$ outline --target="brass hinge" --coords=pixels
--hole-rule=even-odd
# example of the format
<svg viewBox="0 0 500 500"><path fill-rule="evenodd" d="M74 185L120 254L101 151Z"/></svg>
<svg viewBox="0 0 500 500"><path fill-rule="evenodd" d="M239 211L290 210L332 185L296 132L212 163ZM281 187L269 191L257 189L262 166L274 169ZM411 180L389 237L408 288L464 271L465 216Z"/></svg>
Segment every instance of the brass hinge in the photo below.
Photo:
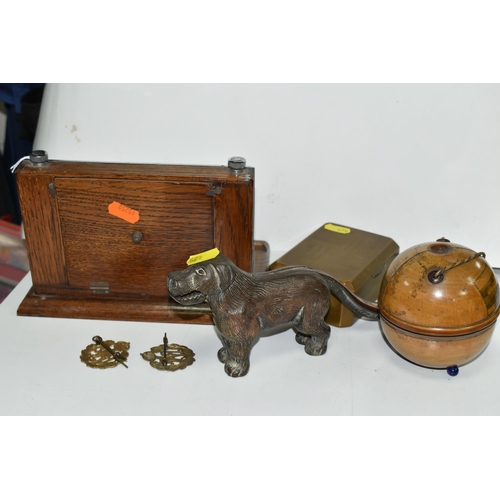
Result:
<svg viewBox="0 0 500 500"><path fill-rule="evenodd" d="M56 197L56 188L54 183L53 182L49 182L48 184L48 188L50 193L52 197Z"/></svg>
<svg viewBox="0 0 500 500"><path fill-rule="evenodd" d="M109 283L104 281L91 281L90 284L90 290L94 293L109 293Z"/></svg>
<svg viewBox="0 0 500 500"><path fill-rule="evenodd" d="M222 192L222 187L213 185L212 188L205 193L206 196L212 196L220 195Z"/></svg>

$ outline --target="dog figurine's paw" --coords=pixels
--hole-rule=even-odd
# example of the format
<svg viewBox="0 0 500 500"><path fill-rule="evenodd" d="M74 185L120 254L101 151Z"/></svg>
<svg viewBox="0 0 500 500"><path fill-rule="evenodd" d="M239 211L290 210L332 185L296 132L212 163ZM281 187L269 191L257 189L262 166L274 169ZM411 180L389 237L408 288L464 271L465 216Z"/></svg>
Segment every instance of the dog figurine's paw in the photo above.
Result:
<svg viewBox="0 0 500 500"><path fill-rule="evenodd" d="M224 363L225 367L225 372L229 375L233 377L241 377L247 374L249 370L250 363L248 361L244 361L235 359L229 360L229 353L227 348L223 347L218 351L217 355L220 362Z"/></svg>
<svg viewBox="0 0 500 500"><path fill-rule="evenodd" d="M225 363L225 370L226 374L232 377L241 377L246 375L249 371L250 363L242 361L234 360L227 360Z"/></svg>
<svg viewBox="0 0 500 500"><path fill-rule="evenodd" d="M302 345L306 345L306 341L311 337L296 332L295 339L298 344Z"/></svg>
<svg viewBox="0 0 500 500"><path fill-rule="evenodd" d="M323 342L319 342L315 341L311 338L308 338L305 343L305 352L308 354L312 356L319 356L325 354L325 353L327 349L327 344Z"/></svg>
<svg viewBox="0 0 500 500"><path fill-rule="evenodd" d="M219 350L217 354L218 358L221 363L225 363L227 361L228 357L228 352L226 348L224 347L220 349Z"/></svg>

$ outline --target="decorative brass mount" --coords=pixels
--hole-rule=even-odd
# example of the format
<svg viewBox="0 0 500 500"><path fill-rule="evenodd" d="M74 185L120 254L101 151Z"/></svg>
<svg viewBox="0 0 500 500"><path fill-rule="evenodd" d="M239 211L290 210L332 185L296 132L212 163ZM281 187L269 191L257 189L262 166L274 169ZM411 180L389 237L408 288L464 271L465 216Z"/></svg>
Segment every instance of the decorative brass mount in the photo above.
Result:
<svg viewBox="0 0 500 500"><path fill-rule="evenodd" d="M195 353L190 349L188 347L176 344L169 344L166 333L165 332L163 340L163 345L152 347L150 351L145 352L140 354L144 359L149 362L151 366L159 370L174 371L185 368L195 362Z"/></svg>
<svg viewBox="0 0 500 500"><path fill-rule="evenodd" d="M83 350L82 350L80 358L86 365L92 368L98 368L102 369L111 368L121 364L127 368L129 367L125 364L129 354L130 343L121 341L115 342L112 340L103 341L100 336L94 336L92 340L96 343L88 346Z"/></svg>

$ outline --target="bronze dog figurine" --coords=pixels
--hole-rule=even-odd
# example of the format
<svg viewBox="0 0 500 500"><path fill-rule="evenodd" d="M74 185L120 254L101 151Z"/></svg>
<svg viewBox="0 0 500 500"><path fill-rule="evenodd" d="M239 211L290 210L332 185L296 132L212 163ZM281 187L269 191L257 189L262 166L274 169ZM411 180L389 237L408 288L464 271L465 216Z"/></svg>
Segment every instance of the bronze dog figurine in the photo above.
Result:
<svg viewBox="0 0 500 500"><path fill-rule="evenodd" d="M329 310L331 293L357 314L368 319L378 319L378 308L352 294L337 280L325 274L305 267L291 266L272 271L255 274L245 273L220 253L214 258L189 266L185 269L169 273L167 280L170 296L181 304L198 304L206 300L211 308L215 325L220 332L223 346L218 353L218 358L225 366L226 373L234 378L248 374L250 353L253 343L261 330L289 324L296 331L296 341L305 347L306 353L315 356L325 354L331 327L323 320Z"/></svg>

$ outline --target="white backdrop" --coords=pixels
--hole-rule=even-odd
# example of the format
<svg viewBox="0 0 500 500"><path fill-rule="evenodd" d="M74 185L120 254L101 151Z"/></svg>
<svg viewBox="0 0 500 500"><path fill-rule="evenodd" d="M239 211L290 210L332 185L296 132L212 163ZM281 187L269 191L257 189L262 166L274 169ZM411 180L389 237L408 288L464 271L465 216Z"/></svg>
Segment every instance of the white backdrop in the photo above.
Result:
<svg viewBox="0 0 500 500"><path fill-rule="evenodd" d="M500 268L500 233L498 229L500 210L500 85L493 84L50 84L46 88L35 145L35 149L46 149L52 159L185 164L226 164L229 156L244 156L256 170L256 203L255 238L269 241L274 260L325 222L334 222L392 237L403 249L444 236L452 241L486 253L489 264Z"/></svg>

